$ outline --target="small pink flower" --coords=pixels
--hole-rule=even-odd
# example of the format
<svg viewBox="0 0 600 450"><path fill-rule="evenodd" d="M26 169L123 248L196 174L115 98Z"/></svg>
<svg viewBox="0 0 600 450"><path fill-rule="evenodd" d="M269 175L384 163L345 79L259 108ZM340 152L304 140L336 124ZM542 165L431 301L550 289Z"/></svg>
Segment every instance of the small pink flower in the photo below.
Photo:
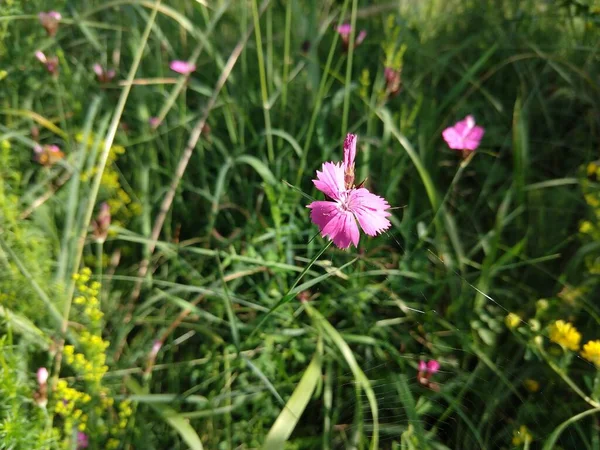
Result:
<svg viewBox="0 0 600 450"><path fill-rule="evenodd" d="M440 367L440 363L436 360L429 360L427 364L427 370L430 374L434 374L438 372Z"/></svg>
<svg viewBox="0 0 600 450"><path fill-rule="evenodd" d="M88 436L84 433L79 431L77 434L77 448L78 450L87 448L89 444L89 440Z"/></svg>
<svg viewBox="0 0 600 450"><path fill-rule="evenodd" d="M175 60L170 63L170 69L180 74L184 75L188 75L196 70L196 65L188 62L186 61L179 60Z"/></svg>
<svg viewBox="0 0 600 450"><path fill-rule="evenodd" d="M58 74L59 64L58 57L55 56L51 57L47 57L43 52L39 50L35 52L35 57L43 64L44 64L48 72L55 76L59 75Z"/></svg>
<svg viewBox="0 0 600 450"><path fill-rule="evenodd" d="M155 129L159 126L161 122L159 118L157 117L150 117L149 122L151 128Z"/></svg>
<svg viewBox="0 0 600 450"><path fill-rule="evenodd" d="M386 93L389 99L395 96L401 91L402 85L401 74L401 70L396 70L389 67L385 67L384 72L384 77L386 81Z"/></svg>
<svg viewBox="0 0 600 450"><path fill-rule="evenodd" d="M160 350L162 346L162 342L159 340L155 340L151 349L150 356L153 358L155 358Z"/></svg>
<svg viewBox="0 0 600 450"><path fill-rule="evenodd" d="M39 368L36 375L37 375L37 380L39 385L42 386L46 385L49 375L48 370L44 367L40 367L42 368Z"/></svg>
<svg viewBox="0 0 600 450"><path fill-rule="evenodd" d="M111 221L110 207L105 201L101 205L100 210L95 220L92 222L93 234L97 242L103 242L106 240Z"/></svg>
<svg viewBox="0 0 600 450"><path fill-rule="evenodd" d="M321 171L317 171L317 179L313 181L314 185L331 199L331 201L315 201L307 206L311 211L311 220L319 227L322 237L328 236L336 246L342 249L348 248L352 244L357 247L359 239L359 229L356 221L368 236L375 236L388 229L391 225L387 217L391 215L387 210L390 206L385 199L369 192L366 188L357 188L353 186L354 176L354 160L356 149L356 135L348 135L345 141L344 163L325 162L322 166Z"/></svg>
<svg viewBox="0 0 600 450"><path fill-rule="evenodd" d="M464 120L458 122L453 126L445 129L442 134L445 141L451 149L460 150L468 150L473 151L478 148L485 131L484 128L475 125L475 118L471 115L467 115Z"/></svg>
<svg viewBox="0 0 600 450"><path fill-rule="evenodd" d="M419 362L418 368L419 372L423 372L423 373L427 371L427 363L425 361L421 360Z"/></svg>
<svg viewBox="0 0 600 450"><path fill-rule="evenodd" d="M114 69L106 69L101 65L97 63L93 65L93 70L97 76L98 80L102 83L105 83L109 82L115 77L116 73Z"/></svg>
<svg viewBox="0 0 600 450"><path fill-rule="evenodd" d="M342 40L344 50L347 50L349 46L352 29L351 25L347 23L337 26L337 30ZM361 30L358 35L355 39L354 46L357 47L363 42L367 35L366 30Z"/></svg>
<svg viewBox="0 0 600 450"><path fill-rule="evenodd" d="M41 24L45 29L48 35L52 37L55 36L58 29L59 23L62 18L61 14L56 11L51 11L47 12L41 12L37 15Z"/></svg>

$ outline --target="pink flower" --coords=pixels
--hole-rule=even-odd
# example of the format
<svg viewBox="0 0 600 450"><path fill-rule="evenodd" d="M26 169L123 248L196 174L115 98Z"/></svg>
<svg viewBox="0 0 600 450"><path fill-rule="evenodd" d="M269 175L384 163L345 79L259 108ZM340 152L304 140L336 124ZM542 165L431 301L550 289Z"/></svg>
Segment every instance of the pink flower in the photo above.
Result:
<svg viewBox="0 0 600 450"><path fill-rule="evenodd" d="M61 14L56 11L51 11L47 12L41 12L37 15L41 24L45 29L48 35L52 37L56 35L57 29L58 31L59 22L62 18Z"/></svg>
<svg viewBox="0 0 600 450"><path fill-rule="evenodd" d="M59 75L58 74L59 62L56 56L51 57L47 57L43 52L38 50L35 53L36 58L43 64L44 64L48 72L55 76Z"/></svg>
<svg viewBox="0 0 600 450"><path fill-rule="evenodd" d="M106 69L101 65L97 63L93 65L93 70L97 76L98 80L102 83L105 83L109 82L115 77L116 73L114 69Z"/></svg>
<svg viewBox="0 0 600 450"><path fill-rule="evenodd" d="M349 134L346 138L344 152L344 163L325 162L322 166L321 171L317 171L317 179L313 181L314 185L332 201L315 201L307 206L311 211L311 220L319 227L322 237L328 236L336 246L343 249L347 248L352 244L357 247L359 239L359 231L357 222L365 233L370 236L375 236L392 226L387 217L391 215L387 210L390 206L385 199L369 192L366 188L355 188L354 183L354 161L356 150L356 135Z"/></svg>
<svg viewBox="0 0 600 450"><path fill-rule="evenodd" d="M344 48L346 50L348 49L349 45L352 28L350 24L346 23L337 27L337 31L341 37ZM361 30L357 36L356 36L354 45L357 47L363 42L367 35L366 30Z"/></svg>
<svg viewBox="0 0 600 450"><path fill-rule="evenodd" d="M445 129L442 134L445 141L451 149L460 150L468 150L472 151L478 148L485 131L484 128L475 125L475 118L471 115L467 115L464 120L457 122L454 126Z"/></svg>
<svg viewBox="0 0 600 450"><path fill-rule="evenodd" d="M150 354L151 357L154 358L156 357L162 346L162 342L159 340L155 340L153 343Z"/></svg>
<svg viewBox="0 0 600 450"><path fill-rule="evenodd" d="M37 375L37 380L39 385L42 386L46 385L49 375L48 370L44 367L40 367L42 368L39 368L36 375Z"/></svg>
<svg viewBox="0 0 600 450"><path fill-rule="evenodd" d="M179 60L175 60L170 63L170 69L180 74L184 75L188 75L196 70L196 65L188 62L186 61Z"/></svg>
<svg viewBox="0 0 600 450"><path fill-rule="evenodd" d="M111 221L110 206L105 202L103 202L100 207L100 210L96 218L92 223L93 232L95 239L99 242L103 242L106 240Z"/></svg>
<svg viewBox="0 0 600 450"><path fill-rule="evenodd" d="M155 129L159 126L161 122L159 118L157 117L150 117L149 122L151 128Z"/></svg>
<svg viewBox="0 0 600 450"><path fill-rule="evenodd" d="M79 431L77 434L77 448L78 450L87 448L89 444L89 440L88 436L84 433Z"/></svg>
<svg viewBox="0 0 600 450"><path fill-rule="evenodd" d="M438 372L440 367L440 363L436 360L429 360L427 364L427 370L430 374L434 374Z"/></svg>
<svg viewBox="0 0 600 450"><path fill-rule="evenodd" d="M385 67L384 72L384 77L386 81L386 91L388 98L394 97L401 91L402 85L401 74L401 70L396 70L389 67Z"/></svg>

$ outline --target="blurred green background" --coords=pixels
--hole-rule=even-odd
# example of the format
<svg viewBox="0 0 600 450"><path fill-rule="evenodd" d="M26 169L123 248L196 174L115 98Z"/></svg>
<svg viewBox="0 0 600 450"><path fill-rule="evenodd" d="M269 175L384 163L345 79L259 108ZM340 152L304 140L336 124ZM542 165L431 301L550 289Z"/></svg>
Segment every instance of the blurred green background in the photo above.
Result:
<svg viewBox="0 0 600 450"><path fill-rule="evenodd" d="M599 109L600 2L589 0L432 0L410 1L324 0L145 0L79 1L3 0L0 11L0 448L13 449L407 449L600 449L600 308L597 300L600 269ZM344 136L358 134L357 178L392 205L391 230L378 237L361 236L358 249L338 250L318 235L305 206L313 199L324 200L311 181L324 161L341 161ZM469 113L486 131L480 147L468 156L447 147L440 134ZM168 69L173 59L194 62L196 70L185 76ZM419 361L439 360L438 373L419 372ZM35 380L39 366L51 371L46 385ZM352 24L351 37L336 32L342 23ZM110 229L100 213L105 202L110 212ZM38 13L60 11L59 21Z"/></svg>

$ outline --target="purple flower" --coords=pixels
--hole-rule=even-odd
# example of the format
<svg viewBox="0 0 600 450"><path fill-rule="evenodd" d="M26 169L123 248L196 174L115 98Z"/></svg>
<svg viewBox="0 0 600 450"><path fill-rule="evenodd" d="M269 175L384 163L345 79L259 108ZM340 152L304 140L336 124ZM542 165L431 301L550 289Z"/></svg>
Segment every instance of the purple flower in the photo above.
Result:
<svg viewBox="0 0 600 450"><path fill-rule="evenodd" d="M359 229L356 221L368 236L375 236L392 226L387 217L391 215L387 210L390 206L385 199L369 192L366 188L354 186L354 161L356 150L356 135L348 134L345 140L344 149L344 163L325 162L322 166L321 171L317 171L317 179L313 181L314 185L332 201L315 201L307 206L311 211L311 219L319 228L323 237L328 236L338 248L346 249L352 244L357 247L359 239Z"/></svg>
<svg viewBox="0 0 600 450"><path fill-rule="evenodd" d="M175 60L170 63L170 69L180 74L184 75L188 75L196 70L196 66L195 64L180 60Z"/></svg>
<svg viewBox="0 0 600 450"><path fill-rule="evenodd" d="M89 444L89 440L88 436L84 433L79 431L77 434L77 448L78 450L87 448Z"/></svg>
<svg viewBox="0 0 600 450"><path fill-rule="evenodd" d="M347 50L349 46L352 29L351 25L347 23L337 26L337 30L342 40L344 50ZM366 30L361 30L358 35L355 39L354 46L357 47L363 42L367 35Z"/></svg>
<svg viewBox="0 0 600 450"><path fill-rule="evenodd" d="M458 122L453 126L445 129L442 134L443 138L451 149L460 150L466 150L473 151L478 148L485 131L484 128L475 125L475 118L471 115L467 115L464 120Z"/></svg>
<svg viewBox="0 0 600 450"><path fill-rule="evenodd" d="M93 65L93 70L97 76L98 80L102 83L105 83L109 82L115 77L116 73L114 69L106 69L101 65L97 63Z"/></svg>
<svg viewBox="0 0 600 450"><path fill-rule="evenodd" d="M62 18L61 14L56 11L51 11L47 12L41 12L37 15L41 24L45 29L48 35L52 37L56 35L58 29L59 23Z"/></svg>

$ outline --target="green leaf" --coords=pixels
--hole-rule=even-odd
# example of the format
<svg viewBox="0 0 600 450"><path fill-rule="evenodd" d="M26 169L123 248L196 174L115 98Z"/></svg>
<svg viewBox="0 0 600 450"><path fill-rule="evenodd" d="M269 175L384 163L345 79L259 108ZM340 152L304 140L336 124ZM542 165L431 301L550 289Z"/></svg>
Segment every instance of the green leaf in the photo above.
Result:
<svg viewBox="0 0 600 450"><path fill-rule="evenodd" d="M203 450L203 446L201 441L195 430L193 429L188 420L182 417L173 409L160 403L151 402L147 402L147 404L160 414L170 426L178 432L181 437L192 450ZM148 395L142 387L132 378L127 378L125 382L128 388L137 395Z"/></svg>
<svg viewBox="0 0 600 450"><path fill-rule="evenodd" d="M310 363L287 403L285 405L269 432L263 446L263 450L279 450L284 448L284 443L288 440L302 415L321 377L322 357L322 342L320 339L316 351Z"/></svg>

